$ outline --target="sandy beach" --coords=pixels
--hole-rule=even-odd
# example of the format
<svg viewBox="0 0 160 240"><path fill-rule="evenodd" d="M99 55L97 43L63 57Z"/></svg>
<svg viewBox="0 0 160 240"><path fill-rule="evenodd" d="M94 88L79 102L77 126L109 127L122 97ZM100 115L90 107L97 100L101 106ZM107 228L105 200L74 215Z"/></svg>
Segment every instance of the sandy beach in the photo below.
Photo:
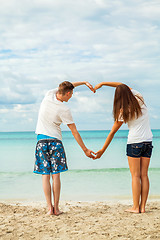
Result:
<svg viewBox="0 0 160 240"><path fill-rule="evenodd" d="M60 208L65 212L59 216L50 216L46 215L47 210L44 202L17 202L1 201L0 206L0 239L6 240L33 239L47 240L54 239L93 239L97 240L102 239L137 239L160 239L160 201L150 201L148 202L145 214L133 214L125 212L126 207L127 208L131 206L123 203L93 202L60 202Z"/></svg>

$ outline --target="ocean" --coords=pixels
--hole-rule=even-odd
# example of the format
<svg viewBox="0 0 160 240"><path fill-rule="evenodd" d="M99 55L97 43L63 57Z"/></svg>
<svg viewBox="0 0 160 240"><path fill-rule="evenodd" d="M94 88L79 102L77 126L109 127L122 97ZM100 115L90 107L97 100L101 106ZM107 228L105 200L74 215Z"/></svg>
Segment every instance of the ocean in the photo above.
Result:
<svg viewBox="0 0 160 240"><path fill-rule="evenodd" d="M131 178L126 155L126 146L128 130L119 130L116 134L112 142L104 154L100 159L94 160L87 158L69 131L62 132L63 140L63 144L66 152L69 171L62 173L61 178L62 185L61 190L61 200L86 201L100 201L107 200L132 199L131 183ZM36 142L36 136L34 132L0 132L0 139L0 200L27 200L36 201L45 199L43 192L41 175L33 174L34 158L34 154ZM160 189L159 185L160 179L160 130L152 130L153 134L153 154L151 160L149 171L150 187L149 198L160 198ZM80 131L80 134L86 146L90 149L96 152L102 147L109 132L110 131Z"/></svg>

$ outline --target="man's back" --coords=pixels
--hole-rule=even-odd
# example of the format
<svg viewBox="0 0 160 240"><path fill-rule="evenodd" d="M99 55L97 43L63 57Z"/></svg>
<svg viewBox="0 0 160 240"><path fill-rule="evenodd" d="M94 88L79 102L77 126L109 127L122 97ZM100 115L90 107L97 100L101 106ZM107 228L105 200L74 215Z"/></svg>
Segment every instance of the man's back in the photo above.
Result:
<svg viewBox="0 0 160 240"><path fill-rule="evenodd" d="M62 122L65 124L69 124L73 123L73 121L72 116L68 107L56 98L56 93L58 89L54 89L49 91L48 91L43 100L40 107L37 125L36 130L36 134L42 134L46 135L62 140L62 137L61 130L60 126Z"/></svg>

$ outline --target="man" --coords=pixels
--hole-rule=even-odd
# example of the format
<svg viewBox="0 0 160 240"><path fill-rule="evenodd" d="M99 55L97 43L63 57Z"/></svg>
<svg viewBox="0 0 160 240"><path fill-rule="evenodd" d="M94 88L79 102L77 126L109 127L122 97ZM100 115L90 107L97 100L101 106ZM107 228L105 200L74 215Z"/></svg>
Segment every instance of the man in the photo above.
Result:
<svg viewBox="0 0 160 240"><path fill-rule="evenodd" d="M85 155L91 158L94 158L94 152L88 149L85 145L80 135L72 118L71 112L67 106L62 102L67 102L72 96L74 88L81 85L85 85L90 88L91 91L95 92L91 84L87 82L78 82L72 83L65 81L60 84L58 89L48 91L42 102L40 107L36 131L38 141L36 147L36 154L35 152L36 159L34 169L34 173L42 174L42 178L43 188L49 211L48 214L53 216L53 214L58 215L62 213L59 209L60 187L61 189L60 173L68 170L65 153L62 142L62 136L60 127L61 123L67 124L73 135L75 139L82 149L84 151ZM50 175L52 175L53 184L52 185L52 189L51 191ZM53 190L54 208L52 202L52 190Z"/></svg>

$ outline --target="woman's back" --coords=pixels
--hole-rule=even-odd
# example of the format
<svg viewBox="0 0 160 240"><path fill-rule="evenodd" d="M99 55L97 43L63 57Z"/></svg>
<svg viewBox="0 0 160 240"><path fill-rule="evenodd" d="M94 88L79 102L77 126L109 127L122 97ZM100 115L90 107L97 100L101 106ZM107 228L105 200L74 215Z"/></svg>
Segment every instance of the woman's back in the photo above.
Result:
<svg viewBox="0 0 160 240"><path fill-rule="evenodd" d="M143 101L139 99L143 99L142 95L137 91L132 89L133 90L131 90L134 95L138 101L141 107L142 113L142 115L135 119L128 121L127 125L128 123L129 132L127 144L136 143L150 141L152 141L152 132L151 132L149 119L148 112L147 108Z"/></svg>

